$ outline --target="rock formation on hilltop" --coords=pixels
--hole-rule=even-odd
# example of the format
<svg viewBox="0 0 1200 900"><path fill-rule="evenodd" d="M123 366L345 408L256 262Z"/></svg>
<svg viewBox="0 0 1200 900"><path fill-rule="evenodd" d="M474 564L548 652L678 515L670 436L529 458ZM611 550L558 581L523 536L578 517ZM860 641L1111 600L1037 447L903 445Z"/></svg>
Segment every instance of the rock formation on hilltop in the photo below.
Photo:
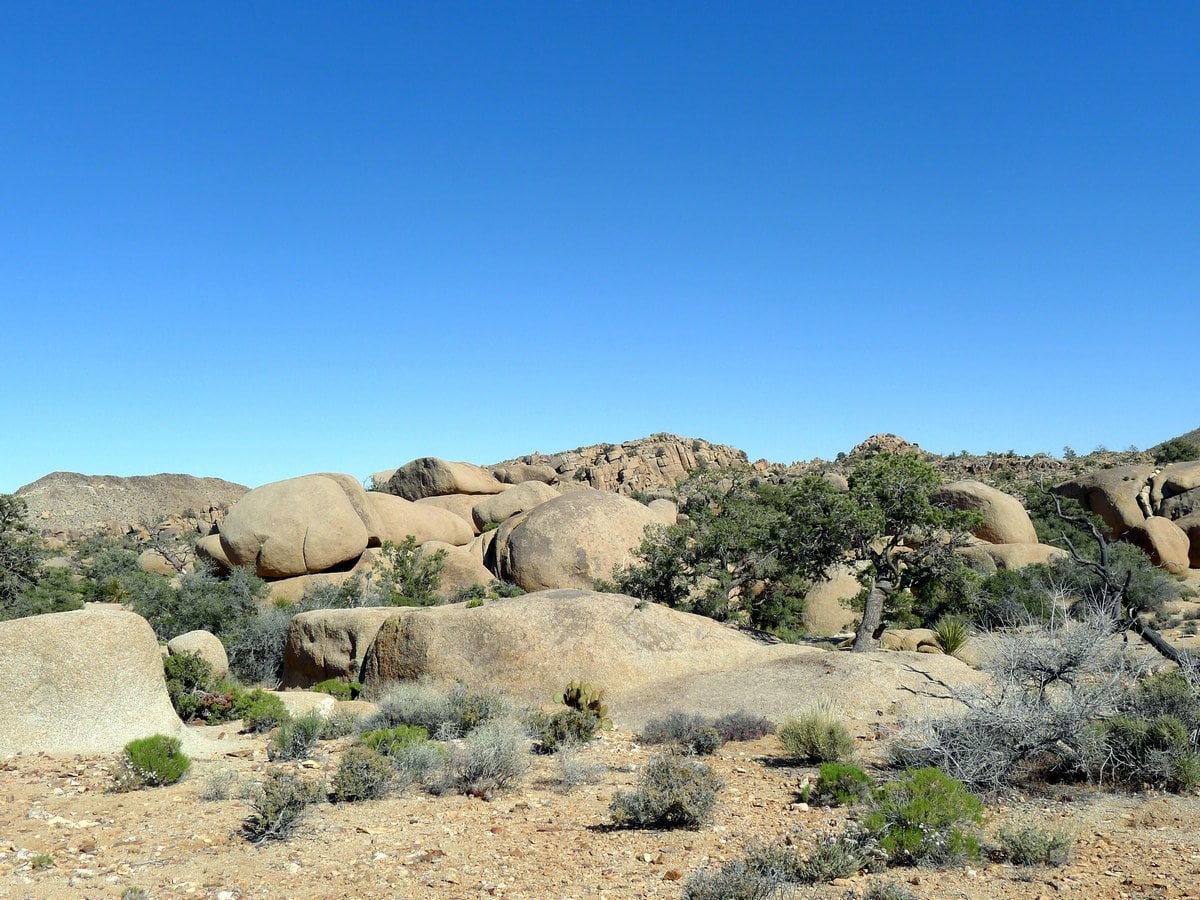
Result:
<svg viewBox="0 0 1200 900"><path fill-rule="evenodd" d="M190 531L206 534L250 488L215 478L202 478L181 474L123 477L102 475L94 476L68 472L54 472L15 491L27 504L30 524L44 535L61 540L73 540L97 530L117 534L143 534L145 522L164 525L180 534Z"/></svg>
<svg viewBox="0 0 1200 900"><path fill-rule="evenodd" d="M712 444L702 439L691 439L665 433L656 433L648 437L619 444L599 444L548 455L537 452L496 464L495 469L524 465L552 467L562 482L574 481L597 489L623 494L670 492L679 479L701 468L748 464L747 453L734 447Z"/></svg>

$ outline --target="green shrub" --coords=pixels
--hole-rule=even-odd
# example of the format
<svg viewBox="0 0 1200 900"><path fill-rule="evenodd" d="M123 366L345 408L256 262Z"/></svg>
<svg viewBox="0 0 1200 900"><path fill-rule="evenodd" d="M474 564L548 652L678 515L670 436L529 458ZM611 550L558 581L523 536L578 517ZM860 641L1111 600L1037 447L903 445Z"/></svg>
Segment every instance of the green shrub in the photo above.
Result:
<svg viewBox="0 0 1200 900"><path fill-rule="evenodd" d="M907 770L899 779L881 788L861 821L862 828L877 840L891 865L924 865L941 866L961 863L964 859L977 857L979 851L978 826L983 821L983 803L970 794L962 783L933 768Z"/></svg>
<svg viewBox="0 0 1200 900"><path fill-rule="evenodd" d="M1191 791L1200 784L1200 757L1193 751L1186 726L1174 715L1160 715L1153 718L1120 716L1094 726L1098 746L1094 748L1090 767L1101 779L1106 775L1125 784L1151 784L1181 793Z"/></svg>
<svg viewBox="0 0 1200 900"><path fill-rule="evenodd" d="M385 728L363 733L361 737L363 744L369 748L386 756L393 756L403 749L419 743L426 743L429 739L429 734L426 728L419 726L401 725L393 728Z"/></svg>
<svg viewBox="0 0 1200 900"><path fill-rule="evenodd" d="M774 723L763 717L742 710L720 716L714 720L713 725L723 742L754 740L776 732Z"/></svg>
<svg viewBox="0 0 1200 900"><path fill-rule="evenodd" d="M346 701L356 699L362 690L362 684L352 681L347 682L336 678L331 678L312 685L311 691L324 693L332 696L339 700Z"/></svg>
<svg viewBox="0 0 1200 900"><path fill-rule="evenodd" d="M248 692L243 692L235 700L233 711L235 717L242 719L244 731L251 733L265 733L291 719L290 715L279 697L260 689L254 689Z"/></svg>
<svg viewBox="0 0 1200 900"><path fill-rule="evenodd" d="M248 799L252 812L243 823L242 834L253 843L260 844L267 841L284 840L291 835L307 813L310 806L317 802L322 794L321 788L288 771L271 771L263 783L252 790Z"/></svg>
<svg viewBox="0 0 1200 900"><path fill-rule="evenodd" d="M437 773L444 773L450 761L450 752L442 745L426 741L407 745L394 750L389 757L396 774L398 785L403 786L428 783Z"/></svg>
<svg viewBox="0 0 1200 900"><path fill-rule="evenodd" d="M399 544L388 541L383 542L379 558L372 571L381 592L383 602L388 605L407 606L430 606L440 602L437 593L440 588L447 551L439 550L429 553L420 552L414 536L409 535Z"/></svg>
<svg viewBox="0 0 1200 900"><path fill-rule="evenodd" d="M524 745L524 729L513 720L494 720L477 727L457 746L452 749L444 781L438 788L439 791L449 791L490 799L495 793L515 786L527 770L528 762Z"/></svg>
<svg viewBox="0 0 1200 900"><path fill-rule="evenodd" d="M698 828L710 820L722 783L709 766L701 761L672 754L662 754L652 758L645 767L633 792L617 792L610 804L611 823L617 827L652 828Z"/></svg>
<svg viewBox="0 0 1200 900"><path fill-rule="evenodd" d="M310 759L322 732L324 723L323 717L315 710L298 717L281 723L272 737L268 747L268 756L271 761L283 761Z"/></svg>
<svg viewBox="0 0 1200 900"><path fill-rule="evenodd" d="M970 629L968 621L963 616L948 614L940 617L934 624L932 629L940 647L946 655L955 655L967 642L970 636Z"/></svg>
<svg viewBox="0 0 1200 900"><path fill-rule="evenodd" d="M600 727L606 729L612 727L612 722L608 715L608 709L605 699L605 690L594 688L589 684L573 680L555 700L570 708L591 714L597 719Z"/></svg>
<svg viewBox="0 0 1200 900"><path fill-rule="evenodd" d="M203 705L203 698L215 680L211 664L197 652L169 655L163 659L164 676L169 696L173 706L181 719L186 722L196 718Z"/></svg>
<svg viewBox="0 0 1200 900"><path fill-rule="evenodd" d="M355 802L365 800L381 799L389 793L395 780L395 772L386 758L368 747L356 746L349 748L343 753L332 781L332 798L338 802Z"/></svg>
<svg viewBox="0 0 1200 900"><path fill-rule="evenodd" d="M125 791L148 787L169 785L179 781L188 770L191 764L189 757L182 752L180 739L170 736L158 734L145 738L133 740L126 744L119 762L116 777L115 790Z"/></svg>
<svg viewBox="0 0 1200 900"><path fill-rule="evenodd" d="M1048 831L1032 825L1014 829L1001 828L999 832L1000 848L1005 857L1015 864L1023 866L1063 866L1069 861L1073 851L1075 840L1072 835L1061 831Z"/></svg>
<svg viewBox="0 0 1200 900"><path fill-rule="evenodd" d="M553 753L565 746L577 746L585 744L594 739L600 724L599 719L591 713L571 708L566 708L550 716L540 712L533 717L532 726L537 742L535 749L540 753Z"/></svg>
<svg viewBox="0 0 1200 900"><path fill-rule="evenodd" d="M701 870L692 874L685 883L682 896L683 900L775 900L782 896L783 884L779 881L764 877L744 860L735 860L725 864L715 871Z"/></svg>
<svg viewBox="0 0 1200 900"><path fill-rule="evenodd" d="M1172 463L1200 459L1200 448L1194 443L1182 438L1174 438L1160 445L1154 452L1154 460L1157 465L1167 465Z"/></svg>
<svg viewBox="0 0 1200 900"><path fill-rule="evenodd" d="M847 759L851 756L854 746L853 738L839 716L830 708L818 706L784 722L779 728L778 735L788 755L796 758L814 762L833 762Z"/></svg>
<svg viewBox="0 0 1200 900"><path fill-rule="evenodd" d="M851 764L836 762L820 764L818 778L816 782L803 788L800 795L803 802L831 806L850 806L868 799L873 792L874 786L871 777L860 768Z"/></svg>
<svg viewBox="0 0 1200 900"><path fill-rule="evenodd" d="M711 755L724 743L719 733L710 720L704 717L675 710L662 717L648 721L638 735L638 740L648 744L674 744L681 752L699 755Z"/></svg>

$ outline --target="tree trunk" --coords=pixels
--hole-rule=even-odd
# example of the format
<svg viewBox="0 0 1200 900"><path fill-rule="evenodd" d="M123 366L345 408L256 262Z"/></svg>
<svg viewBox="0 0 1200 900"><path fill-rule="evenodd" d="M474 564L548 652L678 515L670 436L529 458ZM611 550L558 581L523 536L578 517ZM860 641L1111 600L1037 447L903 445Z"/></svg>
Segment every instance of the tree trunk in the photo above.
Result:
<svg viewBox="0 0 1200 900"><path fill-rule="evenodd" d="M875 649L877 640L882 630L881 622L884 605L893 590L892 582L881 578L875 580L865 604L863 619L857 631L852 648L852 652L862 652Z"/></svg>

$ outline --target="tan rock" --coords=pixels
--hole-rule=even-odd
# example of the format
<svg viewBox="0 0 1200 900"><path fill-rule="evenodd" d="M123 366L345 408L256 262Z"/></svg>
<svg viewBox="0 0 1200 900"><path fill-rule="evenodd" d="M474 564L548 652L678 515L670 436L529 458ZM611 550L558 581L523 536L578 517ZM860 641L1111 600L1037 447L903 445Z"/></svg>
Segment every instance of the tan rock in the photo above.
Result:
<svg viewBox="0 0 1200 900"><path fill-rule="evenodd" d="M657 498L647 504L647 508L661 524L668 526L672 526L676 524L678 519L678 508L676 503L670 500L663 498Z"/></svg>
<svg viewBox="0 0 1200 900"><path fill-rule="evenodd" d="M494 579L493 574L483 564L481 558L468 548L454 546L438 542L428 542L418 550L421 555L442 550L447 553L443 561L441 584L436 593L440 598L448 599L464 588L478 584L488 586Z"/></svg>
<svg viewBox="0 0 1200 900"><path fill-rule="evenodd" d="M935 634L931 629L921 628L913 629L889 629L884 631L881 637L881 646L889 650L894 650L912 652L919 652L922 647L933 647L935 652L941 652Z"/></svg>
<svg viewBox="0 0 1200 900"><path fill-rule="evenodd" d="M209 632L201 630L193 630L177 636L167 642L168 653L173 656L194 652L211 665L214 677L223 678L227 675L229 670L227 653L221 640Z"/></svg>
<svg viewBox="0 0 1200 900"><path fill-rule="evenodd" d="M434 458L426 457L414 460L399 468L386 483L384 489L388 492L409 500L416 500L426 497L454 494L497 494L511 486L500 481L490 470L465 462L451 462Z"/></svg>
<svg viewBox="0 0 1200 900"><path fill-rule="evenodd" d="M965 480L944 485L936 490L932 497L933 501L957 510L973 510L982 514L984 521L972 531L976 537L995 544L1022 543L1038 543L1038 537L1028 514L1019 500L982 482L971 480Z"/></svg>
<svg viewBox="0 0 1200 900"><path fill-rule="evenodd" d="M452 513L465 521L471 529L473 534L479 533L473 517L473 509L481 495L455 494L448 495L422 498L414 502L420 507L439 508Z"/></svg>
<svg viewBox="0 0 1200 900"><path fill-rule="evenodd" d="M333 696L324 693L295 690L266 692L279 698L287 711L294 719L312 712L316 712L324 718L329 718L336 709L339 702Z"/></svg>
<svg viewBox="0 0 1200 900"><path fill-rule="evenodd" d="M641 504L619 495L589 489L570 493L542 504L504 524L520 519L511 529L500 528L495 541L496 570L501 579L517 584L528 591L565 587L590 589L597 579L612 579L615 569L632 561L632 551L640 545L647 527L658 524L654 514Z"/></svg>
<svg viewBox="0 0 1200 900"><path fill-rule="evenodd" d="M549 484L555 481L559 475L553 466L545 465L534 465L518 463L508 465L494 466L491 470L497 479L508 484L519 484L531 481L535 481Z"/></svg>
<svg viewBox="0 0 1200 900"><path fill-rule="evenodd" d="M862 616L849 607L846 602L858 595L862 589L862 585L852 570L845 566L835 566L827 580L818 581L806 595L803 617L804 626L811 634L830 635L852 631Z"/></svg>
<svg viewBox="0 0 1200 900"><path fill-rule="evenodd" d="M5 673L0 683L0 757L12 753L112 753L120 750L128 741L158 733L181 737L185 729L173 709L167 694L159 646L149 623L134 613L108 608L89 609L28 617L0 623L0 670Z"/></svg>
<svg viewBox="0 0 1200 900"><path fill-rule="evenodd" d="M230 511L221 526L220 541L226 556L233 565L253 565L260 577L287 577L321 572L358 558L378 530L378 523L370 514L364 490L351 477L316 474L275 482L249 491Z"/></svg>
<svg viewBox="0 0 1200 900"><path fill-rule="evenodd" d="M1189 461L1166 465L1150 479L1151 492L1150 497L1154 510L1160 510L1163 502L1172 497L1200 488L1200 461Z"/></svg>
<svg viewBox="0 0 1200 900"><path fill-rule="evenodd" d="M486 526L501 522L519 513L524 512L559 496L559 492L550 486L539 481L525 481L500 494L488 496L475 503L472 509L472 518L477 532L482 531Z"/></svg>
<svg viewBox="0 0 1200 900"><path fill-rule="evenodd" d="M1174 521L1176 525L1186 534L1189 540L1189 561L1192 569L1200 569L1200 511Z"/></svg>
<svg viewBox="0 0 1200 900"><path fill-rule="evenodd" d="M439 541L458 546L470 543L475 533L469 524L453 512L435 505L415 503L393 495L371 492L367 496L380 522L380 539L400 544L410 535L414 537L418 545L431 541Z"/></svg>
<svg viewBox="0 0 1200 900"><path fill-rule="evenodd" d="M1138 501L1138 495L1154 471L1154 467L1147 465L1124 465L1092 472L1061 484L1053 489L1056 493L1082 501L1092 511L1101 517L1113 536L1119 536L1129 529L1142 523L1146 517Z"/></svg>
<svg viewBox="0 0 1200 900"><path fill-rule="evenodd" d="M351 609L326 609L300 613L292 618L285 647L282 679L284 687L307 687L330 678L359 681L364 657L384 621L401 614L400 607L364 607Z"/></svg>
<svg viewBox="0 0 1200 900"><path fill-rule="evenodd" d="M1029 565L1050 563L1057 559L1065 558L1069 555L1062 549L1046 544L1030 543L1032 544L1013 544L979 545L978 549L984 551L993 561L997 569L1019 569Z"/></svg>
<svg viewBox="0 0 1200 900"><path fill-rule="evenodd" d="M1196 488L1169 497L1163 500L1159 509L1159 514L1175 521L1200 511L1200 488Z"/></svg>
<svg viewBox="0 0 1200 900"><path fill-rule="evenodd" d="M1189 557L1190 543L1189 536L1177 523L1165 518L1156 516L1146 519L1143 524L1129 529L1123 539L1139 547L1147 553L1155 565L1160 566L1172 574L1184 574L1189 567Z"/></svg>
<svg viewBox="0 0 1200 900"><path fill-rule="evenodd" d="M209 564L219 572L227 572L234 567L233 563L229 560L222 546L219 534L212 534L200 538L195 545L197 558Z"/></svg>
<svg viewBox="0 0 1200 900"><path fill-rule="evenodd" d="M143 572L171 577L179 574L163 555L148 549L141 552L138 557L138 566Z"/></svg>

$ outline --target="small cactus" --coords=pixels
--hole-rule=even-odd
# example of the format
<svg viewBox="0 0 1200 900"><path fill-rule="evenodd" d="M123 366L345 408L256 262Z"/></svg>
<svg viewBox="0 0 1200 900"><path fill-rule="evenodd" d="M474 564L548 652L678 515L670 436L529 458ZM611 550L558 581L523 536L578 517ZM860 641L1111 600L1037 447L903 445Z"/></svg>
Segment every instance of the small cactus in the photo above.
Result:
<svg viewBox="0 0 1200 900"><path fill-rule="evenodd" d="M561 694L556 697L556 701L574 709L592 714L599 722L601 728L607 729L612 727L612 722L608 715L608 708L605 702L605 690L597 689L586 683L572 680Z"/></svg>

